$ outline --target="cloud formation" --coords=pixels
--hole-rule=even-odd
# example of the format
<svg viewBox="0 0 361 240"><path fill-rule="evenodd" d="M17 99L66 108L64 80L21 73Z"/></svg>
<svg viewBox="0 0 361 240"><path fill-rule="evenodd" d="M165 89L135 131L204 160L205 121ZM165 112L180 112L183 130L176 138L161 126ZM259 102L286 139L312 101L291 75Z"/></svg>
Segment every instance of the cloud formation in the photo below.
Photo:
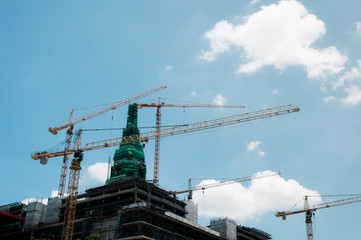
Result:
<svg viewBox="0 0 361 240"><path fill-rule="evenodd" d="M192 97L198 97L198 94L194 91L192 91L191 94Z"/></svg>
<svg viewBox="0 0 361 240"><path fill-rule="evenodd" d="M260 2L260 0L251 0L249 4L252 5L256 4Z"/></svg>
<svg viewBox="0 0 361 240"><path fill-rule="evenodd" d="M174 69L174 66L170 65L167 65L166 68L166 70L170 71L170 70Z"/></svg>
<svg viewBox="0 0 361 240"><path fill-rule="evenodd" d="M262 142L260 141L251 141L251 142L246 144L247 146L248 151L252 151L258 148L261 143L262 145Z"/></svg>
<svg viewBox="0 0 361 240"><path fill-rule="evenodd" d="M325 102L327 103L330 102L335 101L338 99L334 96L329 96L325 98L323 98L324 103Z"/></svg>
<svg viewBox="0 0 361 240"><path fill-rule="evenodd" d="M247 149L247 151L251 152L255 152L260 156L264 156L265 154L265 152L260 149L260 145L263 143L260 141L252 141L248 143L246 143Z"/></svg>
<svg viewBox="0 0 361 240"><path fill-rule="evenodd" d="M221 106L225 105L226 101L227 101L225 97L224 97L220 94L219 94L213 99L213 103L214 103L219 106Z"/></svg>
<svg viewBox="0 0 361 240"><path fill-rule="evenodd" d="M105 163L96 163L92 165L87 168L87 176L90 178L88 179L97 183L103 183L105 182L107 178L108 164L108 163L103 162Z"/></svg>
<svg viewBox="0 0 361 240"><path fill-rule="evenodd" d="M345 107L352 107L357 105L361 103L361 89L360 91L361 85L361 60L357 60L357 65L351 68L347 71L342 74L336 81L330 83L332 89L335 90L339 89L344 90L345 96L341 97L329 96L322 100L327 103L332 102L337 102L341 103Z"/></svg>
<svg viewBox="0 0 361 240"><path fill-rule="evenodd" d="M240 65L238 71L242 73L253 73L266 65L270 65L279 70L284 70L286 67L300 65L305 67L308 77L312 79L322 79L334 74L338 73L344 69L344 64L347 60L347 57L343 55L333 46L321 49L313 48L312 44L326 33L326 29L325 24L314 15L307 12L307 9L299 2L295 0L282 0L276 4L272 4L268 6L262 6L260 11L244 18L244 24L235 25L225 20L216 23L213 29L205 33L205 37L210 41L210 46L211 50L207 51L203 50L198 54L199 58L209 61L215 60L218 55L230 50L232 47L241 48L245 51L245 56L248 62Z"/></svg>
<svg viewBox="0 0 361 240"><path fill-rule="evenodd" d="M292 179L287 180L279 176L273 176L264 178L252 180L249 186L245 187L240 183L236 183L219 187L206 189L204 192L196 190L193 194L193 199L198 205L200 215L211 218L227 216L241 222L254 219L260 219L265 214L271 212L282 211L290 209L294 207L303 208L303 199L305 195L316 196L320 196L318 192L305 187L296 181ZM321 203L321 198L310 198L310 205ZM199 185L218 182L215 180L204 180ZM259 172L253 175L271 173L271 171ZM300 204L295 206L296 202Z"/></svg>
<svg viewBox="0 0 361 240"><path fill-rule="evenodd" d="M355 22L356 26L356 35L360 36L361 38L361 22Z"/></svg>
<svg viewBox="0 0 361 240"><path fill-rule="evenodd" d="M354 106L360 103L361 103L361 90L359 86L355 85L351 85L350 87L345 88L345 92L347 93L347 96L341 100L342 104L346 105L348 107Z"/></svg>
<svg viewBox="0 0 361 240"><path fill-rule="evenodd" d="M358 60L358 65L345 72L333 85L333 89L336 89L345 85L346 82L351 83L358 79L361 79L361 60Z"/></svg>

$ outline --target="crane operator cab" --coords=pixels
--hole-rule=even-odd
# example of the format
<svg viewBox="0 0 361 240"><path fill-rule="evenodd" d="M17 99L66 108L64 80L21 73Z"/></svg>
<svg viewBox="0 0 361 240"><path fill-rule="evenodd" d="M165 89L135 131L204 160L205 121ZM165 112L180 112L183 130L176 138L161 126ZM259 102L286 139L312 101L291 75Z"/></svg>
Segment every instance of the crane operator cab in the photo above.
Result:
<svg viewBox="0 0 361 240"><path fill-rule="evenodd" d="M81 166L80 165L81 161L82 161L84 156L83 152L79 151L77 151L76 153L75 151L72 161L72 166L75 165Z"/></svg>
<svg viewBox="0 0 361 240"><path fill-rule="evenodd" d="M312 223L312 211L307 211L306 214L306 223Z"/></svg>

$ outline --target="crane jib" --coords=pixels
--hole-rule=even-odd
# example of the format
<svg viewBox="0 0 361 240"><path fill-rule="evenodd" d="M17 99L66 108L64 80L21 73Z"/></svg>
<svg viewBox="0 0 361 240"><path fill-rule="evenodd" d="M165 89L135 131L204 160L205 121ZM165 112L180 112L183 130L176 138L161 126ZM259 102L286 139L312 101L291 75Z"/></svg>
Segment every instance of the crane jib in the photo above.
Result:
<svg viewBox="0 0 361 240"><path fill-rule="evenodd" d="M240 123L252 121L297 112L300 111L298 107L290 104L278 107L261 110L253 112L240 114L222 118L205 121L186 125L187 126L181 126L163 129L158 131L154 131L143 133L139 135L135 135L105 140L94 142L89 143L84 146L80 147L76 150L75 149L59 152L54 153L48 152L37 153L30 156L37 161L43 157L48 158L67 155L72 154L76 151L87 151L110 147L117 146L122 144L126 144L134 142L146 142L155 139L158 135L161 139L162 137L173 136L188 133L230 125Z"/></svg>
<svg viewBox="0 0 361 240"><path fill-rule="evenodd" d="M74 125L81 122L94 117L118 108L124 105L128 104L144 97L152 94L161 90L165 89L167 86L165 83L161 85L153 88L141 93L123 100L109 105L101 109L95 111L84 116L78 118L69 122L69 123L62 126L51 128L50 126L48 130L55 135L59 132L58 131L62 130L70 126L70 125Z"/></svg>

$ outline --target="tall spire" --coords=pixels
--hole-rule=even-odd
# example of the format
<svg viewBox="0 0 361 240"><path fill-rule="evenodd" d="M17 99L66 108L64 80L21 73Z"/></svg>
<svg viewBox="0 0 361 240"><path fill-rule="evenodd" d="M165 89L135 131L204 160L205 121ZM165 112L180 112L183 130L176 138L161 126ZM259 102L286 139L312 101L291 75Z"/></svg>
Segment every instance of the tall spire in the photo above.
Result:
<svg viewBox="0 0 361 240"><path fill-rule="evenodd" d="M138 126L137 127L138 121L138 108L136 103L134 104L129 105L127 122L126 127L123 131L123 137L132 135L139 134L140 132Z"/></svg>
<svg viewBox="0 0 361 240"><path fill-rule="evenodd" d="M109 181L121 178L139 178L146 179L146 171L145 158L143 148L140 142L131 143L118 146L120 147L115 151L113 159L114 163L111 169L111 175ZM138 113L137 115L138 108L136 103L129 105L127 122L126 127L123 131L123 137L133 135L139 134L140 133L139 129L137 125L137 121Z"/></svg>

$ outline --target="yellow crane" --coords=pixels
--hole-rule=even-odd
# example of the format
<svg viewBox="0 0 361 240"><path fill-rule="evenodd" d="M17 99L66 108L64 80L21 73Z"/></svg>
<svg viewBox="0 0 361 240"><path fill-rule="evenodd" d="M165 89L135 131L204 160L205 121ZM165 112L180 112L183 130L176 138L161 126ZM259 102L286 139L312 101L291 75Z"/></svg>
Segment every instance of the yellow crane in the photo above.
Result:
<svg viewBox="0 0 361 240"><path fill-rule="evenodd" d="M354 203L361 202L361 196L338 200L314 205L310 206L308 200L309 196L305 196L304 199L304 209L293 211L286 211L278 212L274 215L277 217L282 217L283 220L286 220L286 217L289 215L297 214L301 213L305 213L305 219L306 227L307 239L310 240L314 240L313 235L312 218L313 214L316 210L321 209L333 207L350 204Z"/></svg>
<svg viewBox="0 0 361 240"><path fill-rule="evenodd" d="M146 142L157 137L167 137L209 129L257 120L272 117L298 112L299 108L296 106L290 104L273 108L270 108L248 113L240 114L232 116L205 121L171 128L162 129L145 133L99 141L86 144L82 147L81 142L81 131L78 131L76 145L73 149L65 149L64 151L54 152L34 152L31 157L35 160L40 160L41 164L46 164L49 158L74 154L70 168L70 171L68 187L68 194L64 216L63 231L62 240L71 240L73 232L79 181L80 172L81 168L80 164L83 158L83 152L93 150L116 146L123 144L127 144L135 142Z"/></svg>
<svg viewBox="0 0 361 240"><path fill-rule="evenodd" d="M192 178L189 178L188 183L188 188L187 190L175 191L169 191L169 193L175 197L176 197L177 194L188 193L188 200L192 200L192 193L195 191L204 190L208 188L218 187L222 186L236 183L249 181L262 178L280 175L280 174L279 170L278 172L271 172L261 173L248 177L238 178L232 179L225 181L221 181L213 183L208 184L200 185L197 186L192 188L191 179Z"/></svg>
<svg viewBox="0 0 361 240"><path fill-rule="evenodd" d="M125 105L133 102L139 99L147 96L164 89L167 87L166 84L162 84L162 85L155 87L128 98L111 104L105 107L85 115L76 119L73 119L74 109L70 113L70 118L68 123L64 125L56 127L49 127L48 131L55 135L60 131L67 128L66 134L65 147L65 152L70 150L71 144L71 140L73 136L73 127L74 125L89 119L118 108ZM63 160L60 177L58 192L58 196L62 197L64 194L68 169L68 159L67 155L63 155Z"/></svg>
<svg viewBox="0 0 361 240"><path fill-rule="evenodd" d="M149 107L155 107L157 108L156 117L156 132L159 133L161 126L161 108L164 107L180 107L184 108L191 107L201 107L222 108L245 108L245 106L238 106L222 105L200 104L167 104L163 102L161 102L161 98L158 98L158 102L157 103L145 104L137 104L138 108ZM154 163L154 167L153 180L154 184L158 184L159 182L159 174L160 152L160 139L159 134L156 134L155 142Z"/></svg>
<svg viewBox="0 0 361 240"><path fill-rule="evenodd" d="M299 108L296 106L290 104L287 105L271 108L226 117L195 123L174 127L159 130L159 134L157 131L152 131L135 135L104 140L88 143L78 148L55 152L46 152L48 151L39 152L35 151L31 156L32 159L42 161L45 165L49 158L73 154L76 152L81 151L81 152L117 146L121 144L127 144L135 142L147 142L154 139L159 135L159 137L165 137L172 136L204 130L220 127L257 120L298 112Z"/></svg>

